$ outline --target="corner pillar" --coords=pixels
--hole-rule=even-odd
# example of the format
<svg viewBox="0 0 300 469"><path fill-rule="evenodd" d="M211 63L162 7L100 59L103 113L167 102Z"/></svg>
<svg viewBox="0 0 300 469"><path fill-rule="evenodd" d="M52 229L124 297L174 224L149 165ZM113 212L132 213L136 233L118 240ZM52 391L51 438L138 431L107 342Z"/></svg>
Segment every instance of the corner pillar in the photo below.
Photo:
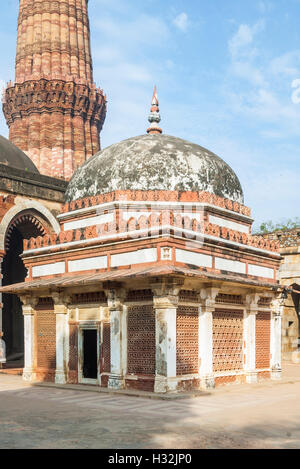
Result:
<svg viewBox="0 0 300 469"><path fill-rule="evenodd" d="M177 387L177 364L176 341L176 332L177 310L179 299L179 292L182 287L183 282L165 280L156 284L150 285L154 294L153 298L155 314L156 358L154 391L158 393L162 393L170 391L175 391Z"/></svg>
<svg viewBox="0 0 300 469"><path fill-rule="evenodd" d="M220 290L219 288L213 288L205 288L200 291L199 298L199 365L200 387L204 389L210 389L215 387L215 384L213 372L213 313L215 309L215 300Z"/></svg>
<svg viewBox="0 0 300 469"><path fill-rule="evenodd" d="M108 305L110 313L110 341L111 369L108 382L108 388L113 389L123 389L125 386L125 377L127 365L126 361L127 337L126 312L124 310L124 301L126 297L126 290L117 285L118 286L112 286L104 290L108 300Z"/></svg>
<svg viewBox="0 0 300 469"><path fill-rule="evenodd" d="M56 316L56 362L55 383L60 384L66 384L67 380L69 346L68 309L68 304L69 298L60 294L56 293L52 293L52 297L54 302L54 313Z"/></svg>
<svg viewBox="0 0 300 469"><path fill-rule="evenodd" d="M281 357L281 327L283 311L283 306L284 300L279 297L271 301L271 379L276 380L281 379L282 372Z"/></svg>
<svg viewBox="0 0 300 469"><path fill-rule="evenodd" d="M30 296L21 296L20 299L22 303L22 308L24 319L24 359L23 380L29 382L35 381L34 363L35 353L35 346L34 348L36 331L35 328L35 308L38 301L38 298Z"/></svg>

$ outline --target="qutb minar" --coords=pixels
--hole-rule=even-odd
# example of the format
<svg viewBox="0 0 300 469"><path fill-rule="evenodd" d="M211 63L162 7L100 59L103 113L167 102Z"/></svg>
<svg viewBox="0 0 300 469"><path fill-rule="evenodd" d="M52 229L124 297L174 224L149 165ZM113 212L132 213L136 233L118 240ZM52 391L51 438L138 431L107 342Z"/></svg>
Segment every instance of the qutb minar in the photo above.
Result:
<svg viewBox="0 0 300 469"><path fill-rule="evenodd" d="M88 0L54 0L42 1L20 0L18 24L18 32L15 77L14 83L9 83L4 96L3 110L9 129L9 139L28 155L42 174L59 178L69 179L75 170L100 149L100 134L106 115L106 100L101 89L97 89L93 81L93 73L90 43L90 32L87 8Z"/></svg>

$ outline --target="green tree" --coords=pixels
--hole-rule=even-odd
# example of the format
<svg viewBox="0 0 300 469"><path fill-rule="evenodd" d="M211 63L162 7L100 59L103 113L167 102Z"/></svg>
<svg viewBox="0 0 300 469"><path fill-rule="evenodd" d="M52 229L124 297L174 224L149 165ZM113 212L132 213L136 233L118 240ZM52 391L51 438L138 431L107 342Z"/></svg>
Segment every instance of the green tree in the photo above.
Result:
<svg viewBox="0 0 300 469"><path fill-rule="evenodd" d="M264 233L268 233L276 231L284 231L300 227L300 217L295 217L297 218L284 220L275 224L270 220L262 223L258 232L264 234Z"/></svg>

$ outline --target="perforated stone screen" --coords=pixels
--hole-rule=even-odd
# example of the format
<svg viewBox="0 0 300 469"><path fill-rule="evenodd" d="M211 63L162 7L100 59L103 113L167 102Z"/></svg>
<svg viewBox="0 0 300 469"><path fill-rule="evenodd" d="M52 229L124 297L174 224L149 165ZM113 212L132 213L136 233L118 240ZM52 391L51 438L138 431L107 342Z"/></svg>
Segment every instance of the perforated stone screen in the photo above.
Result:
<svg viewBox="0 0 300 469"><path fill-rule="evenodd" d="M271 316L270 312L265 312L259 311L256 317L256 368L269 368L270 364L270 324Z"/></svg>
<svg viewBox="0 0 300 469"><path fill-rule="evenodd" d="M144 306L139 305L128 308L128 373L147 375L153 375L155 372L155 316L152 305Z"/></svg>
<svg viewBox="0 0 300 469"><path fill-rule="evenodd" d="M213 314L213 370L217 372L221 372L241 370L243 367L243 312L236 310L237 311L217 309Z"/></svg>
<svg viewBox="0 0 300 469"><path fill-rule="evenodd" d="M37 365L39 368L52 369L56 369L56 317L53 311L44 311L42 310L37 312Z"/></svg>
<svg viewBox="0 0 300 469"><path fill-rule="evenodd" d="M198 312L198 308L196 307L179 306L177 310L177 333L176 331L177 339L176 349L177 351L177 375L182 375L198 373L199 363L198 355L199 357L198 337L199 329Z"/></svg>

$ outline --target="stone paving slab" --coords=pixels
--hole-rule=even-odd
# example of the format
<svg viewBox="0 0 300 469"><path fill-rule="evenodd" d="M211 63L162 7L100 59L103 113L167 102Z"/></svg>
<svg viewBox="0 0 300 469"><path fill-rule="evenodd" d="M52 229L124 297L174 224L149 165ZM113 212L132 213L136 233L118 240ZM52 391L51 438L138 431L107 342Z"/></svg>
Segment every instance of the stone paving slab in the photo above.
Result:
<svg viewBox="0 0 300 469"><path fill-rule="evenodd" d="M113 448L117 449L142 448L157 448L161 449L174 448L300 448L300 381L297 376L300 368L290 369L286 376L287 382L272 382L241 386L237 385L220 387L215 391L206 393L196 399L153 400L140 396L132 396L98 392L94 389L85 393L78 389L67 389L55 387L34 386L24 383L19 376L0 375L0 448Z"/></svg>
<svg viewBox="0 0 300 469"><path fill-rule="evenodd" d="M51 387L61 389L67 389L81 391L96 392L139 397L154 399L170 400L179 399L185 399L189 398L202 397L210 393L221 393L229 391L233 388L237 388L241 390L251 389L263 387L268 387L276 385L291 383L300 382L300 364L286 363L283 366L283 372L281 380L274 380L266 379L257 383L249 384L232 384L224 385L208 391L201 391L203 390L195 391L195 390L188 392L155 393L137 390L113 390L93 385L73 384L66 384L62 385L54 383L33 383L33 386Z"/></svg>

